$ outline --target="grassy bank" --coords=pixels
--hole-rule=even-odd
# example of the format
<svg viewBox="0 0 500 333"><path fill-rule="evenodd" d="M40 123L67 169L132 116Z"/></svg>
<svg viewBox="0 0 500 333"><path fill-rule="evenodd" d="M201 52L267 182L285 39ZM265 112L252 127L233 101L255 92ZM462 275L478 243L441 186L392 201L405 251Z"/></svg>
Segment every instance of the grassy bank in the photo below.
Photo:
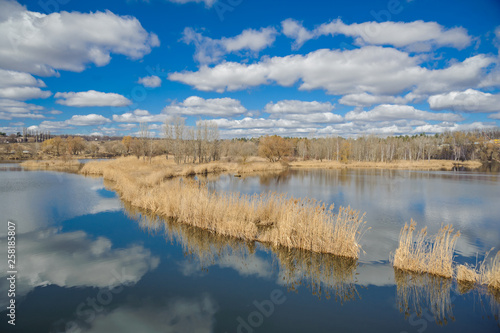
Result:
<svg viewBox="0 0 500 333"><path fill-rule="evenodd" d="M359 213L347 207L334 211L334 206L326 207L323 203L310 199L287 198L284 194L268 193L260 195L249 196L236 193L214 193L207 190L203 183L187 178L171 178L214 172L233 172L237 174L264 170L283 169L287 166L279 163L250 163L242 165L234 163L213 163L198 165L175 165L164 159L154 159L151 164L132 158L123 158L111 161L89 162L82 168L81 173L89 175L98 175L114 182L114 187L124 200L136 207L145 209L164 218L168 218L221 235L252 241L257 241L273 245L331 254L352 258L358 258L360 250L359 241L365 229L365 223Z"/></svg>
<svg viewBox="0 0 500 333"><path fill-rule="evenodd" d="M344 163L337 161L322 161L312 160L291 162L289 166L296 168L318 168L331 169L354 168L366 168L389 169L416 170L451 170L455 167L464 167L473 169L481 167L482 163L478 161L472 161L458 162L450 160L424 160L412 161L404 160L389 162L365 162L349 161L348 163Z"/></svg>

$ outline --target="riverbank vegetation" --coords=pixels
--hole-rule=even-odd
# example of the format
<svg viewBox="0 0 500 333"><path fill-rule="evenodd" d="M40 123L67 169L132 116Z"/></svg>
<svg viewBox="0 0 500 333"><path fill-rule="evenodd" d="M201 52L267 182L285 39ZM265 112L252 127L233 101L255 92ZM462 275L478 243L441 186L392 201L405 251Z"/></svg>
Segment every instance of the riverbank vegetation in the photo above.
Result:
<svg viewBox="0 0 500 333"><path fill-rule="evenodd" d="M177 117L165 124L161 135L150 130L147 124L140 124L136 137L85 137L75 136L31 135L29 131L17 137L0 138L0 159L4 160L80 158L106 158L131 155L148 160L156 156L169 156L178 164L199 164L216 161L245 163L251 158L261 157L271 162L284 161L288 163L296 162L304 164L328 161L331 165L350 164L386 165L390 167L407 163L423 163L423 161L443 160L459 163L467 161L500 162L500 129L465 132L458 131L432 135L394 136L380 137L372 135L353 138L344 138L336 136L316 137L312 136L288 138L277 136L264 136L257 138L222 139L216 124L211 121L200 121L193 127L185 125L182 118Z"/></svg>
<svg viewBox="0 0 500 333"><path fill-rule="evenodd" d="M322 253L329 253L350 258L358 258L361 249L360 240L366 228L362 215L348 207L341 207L335 211L333 205L328 207L324 204L313 199L288 197L284 194L271 193L249 196L236 193L219 193L209 191L202 182L191 179L187 176L219 171L228 171L227 166L218 167L217 162L206 165L182 166L171 164L168 168L165 159L152 159L151 163L144 163L131 157L117 160L98 162L89 162L83 166L81 173L89 175L97 175L114 182L113 188L121 195L122 199L136 207L145 209L162 217L207 230L216 234L252 241L257 241L277 246L307 250ZM257 168L246 165L235 170L239 173L253 171ZM282 168L282 163L274 163L270 166L266 164L262 168L276 167Z"/></svg>

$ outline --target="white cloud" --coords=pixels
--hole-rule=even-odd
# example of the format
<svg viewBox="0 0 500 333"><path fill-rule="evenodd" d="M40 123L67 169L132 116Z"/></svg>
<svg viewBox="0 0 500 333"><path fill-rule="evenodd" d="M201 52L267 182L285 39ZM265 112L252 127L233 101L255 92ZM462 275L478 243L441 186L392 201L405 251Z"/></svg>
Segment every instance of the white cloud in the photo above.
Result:
<svg viewBox="0 0 500 333"><path fill-rule="evenodd" d="M0 88L17 87L22 87L26 86L33 87L45 87L46 85L42 80L38 79L27 73L2 69L0 67Z"/></svg>
<svg viewBox="0 0 500 333"><path fill-rule="evenodd" d="M489 115L489 117L487 118L494 119L499 119L500 121L500 112L498 113L497 113Z"/></svg>
<svg viewBox="0 0 500 333"><path fill-rule="evenodd" d="M328 102L323 103L315 101L283 100L276 103L271 102L266 105L263 112L269 113L271 118L277 118L285 120L291 120L298 121L302 123L337 123L343 121L342 116L330 112L335 108L332 104Z"/></svg>
<svg viewBox="0 0 500 333"><path fill-rule="evenodd" d="M281 23L282 27L282 31L284 35L295 40L293 47L295 49L299 48L307 41L315 37L313 33L304 28L301 23L293 19L287 19Z"/></svg>
<svg viewBox="0 0 500 333"><path fill-rule="evenodd" d="M224 98L206 99L196 96L187 97L183 102L177 103L173 103L165 107L162 111L162 113L169 114L178 114L188 116L200 116L202 115L216 117L229 117L242 114L246 112L246 108L242 106L240 101L232 98Z"/></svg>
<svg viewBox="0 0 500 333"><path fill-rule="evenodd" d="M157 77L159 76L152 75L154 76L142 77L144 78L139 78L138 83L143 85L146 87L153 88L160 87L161 85L161 78Z"/></svg>
<svg viewBox="0 0 500 333"><path fill-rule="evenodd" d="M427 99L432 110L444 110L445 109L464 112L495 112L500 111L500 94L485 93L474 89L468 89L464 91L454 91L447 93L431 96Z"/></svg>
<svg viewBox="0 0 500 333"><path fill-rule="evenodd" d="M323 103L315 101L284 100L275 103L271 102L265 106L264 111L271 114L287 114L291 113L298 114L302 114L322 112L328 112L333 111L334 107L331 103L327 102Z"/></svg>
<svg viewBox="0 0 500 333"><path fill-rule="evenodd" d="M282 22L283 30L284 34L291 38L295 39L294 47L297 48L301 46L308 40L322 36L329 35L333 36L338 35L342 35L353 37L357 45L390 45L416 52L426 52L435 47L450 46L461 50L471 44L471 38L465 29L460 27L457 28L447 29L435 22L425 22L420 20L412 22L370 22L346 24L339 19L321 25L312 31L305 29L302 24L292 19L289 19Z"/></svg>
<svg viewBox="0 0 500 333"><path fill-rule="evenodd" d="M338 102L345 105L356 106L360 107L369 106L376 104L389 104L387 103L396 104L405 104L411 101L416 97L414 94L410 93L403 97L399 96L378 95L374 95L366 93L362 93L358 94L348 94L343 96Z"/></svg>
<svg viewBox="0 0 500 333"><path fill-rule="evenodd" d="M186 4L191 2L198 3L204 3L207 8L208 8L212 7L215 2L217 2L217 0L167 0L174 3L182 4Z"/></svg>
<svg viewBox="0 0 500 333"><path fill-rule="evenodd" d="M214 39L206 37L189 27L184 29L182 40L187 44L194 44L196 49L194 59L200 63L205 64L217 62L226 54L242 51L248 51L256 53L270 46L274 43L277 33L274 28L263 28L259 30L249 29L245 30L239 35L230 38L224 37L220 39Z"/></svg>
<svg viewBox="0 0 500 333"><path fill-rule="evenodd" d="M248 117L238 120L228 119L224 118L214 119L213 121L217 124L219 128L224 129L263 129L290 128L294 129L301 128L308 128L312 125L305 123L301 121L285 119L252 118Z"/></svg>
<svg viewBox="0 0 500 333"><path fill-rule="evenodd" d="M436 113L425 111L415 109L413 106L403 105L397 105L381 104L369 111L360 111L362 112L352 111L348 112L345 116L346 121L367 121L371 122L376 121L403 120L422 120L445 121L462 121L463 117L453 113Z"/></svg>
<svg viewBox="0 0 500 333"><path fill-rule="evenodd" d="M93 114L89 114L87 115L75 115L70 119L65 121L67 124L77 126L92 126L103 125L103 124L111 122L110 120L101 115Z"/></svg>
<svg viewBox="0 0 500 333"><path fill-rule="evenodd" d="M154 114L156 115L151 114L146 110L137 109L132 112L125 113L120 115L113 115L113 121L118 122L136 123L145 122L149 123L150 122L164 122L168 116L165 114Z"/></svg>
<svg viewBox="0 0 500 333"><path fill-rule="evenodd" d="M461 124L442 122L444 123L433 125L429 124L416 127L413 132L416 133L441 133L449 131L466 131L481 130L491 128L496 128L497 126L496 124L492 123L475 122L467 124Z"/></svg>
<svg viewBox="0 0 500 333"><path fill-rule="evenodd" d="M99 92L94 90L90 90L85 92L59 92L55 94L55 98L61 98L55 102L62 105L78 107L101 106L110 106L119 107L126 106L132 104L130 100L123 96L115 93L109 93Z"/></svg>
<svg viewBox="0 0 500 333"><path fill-rule="evenodd" d="M9 87L7 88L0 88L0 98L12 99L17 100L24 100L42 98L46 98L51 96L51 92L47 91L43 91L37 87Z"/></svg>
<svg viewBox="0 0 500 333"><path fill-rule="evenodd" d="M395 49L375 46L367 46L359 49L342 51L322 49L303 55L290 55L286 57L265 58L259 62L252 64L243 64L232 62L225 62L213 67L203 66L196 72L177 72L169 75L170 80L184 83L203 91L215 91L219 92L240 90L259 85L276 83L282 86L291 86L297 82L301 82L299 90L325 89L328 93L337 95L370 93L376 95L392 95L413 89L415 94L436 93L473 86L479 84L485 68L495 60L491 57L478 55L452 65L444 69L432 70L418 65L423 60L419 57L411 57L406 53Z"/></svg>
<svg viewBox="0 0 500 333"><path fill-rule="evenodd" d="M36 113L43 109L43 107L34 104L30 104L23 102L15 100L5 99L0 99L0 119L9 120L13 118L45 118L42 114Z"/></svg>
<svg viewBox="0 0 500 333"><path fill-rule="evenodd" d="M28 73L6 70L0 68L0 98L3 98L17 100L23 100L39 98L46 98L50 96L52 92L40 90L40 87L46 87L45 83L41 80L37 79Z"/></svg>
<svg viewBox="0 0 500 333"><path fill-rule="evenodd" d="M0 6L0 12L5 14L0 16L0 44L3 48L0 52L0 67L40 75L56 75L58 70L64 70L82 72L90 62L100 67L108 64L111 58L111 53L124 55L134 59L139 59L150 52L151 48L159 45L158 37L154 34L147 32L136 18L129 16L119 16L109 11L90 13L68 12L57 12L47 15L42 13L30 11L20 4L10 1L1 1Z"/></svg>
<svg viewBox="0 0 500 333"><path fill-rule="evenodd" d="M101 115L93 114L86 115L75 115L68 119L64 121L42 121L36 128L42 130L66 130L71 128L71 126L96 126L105 124L111 122L111 120Z"/></svg>

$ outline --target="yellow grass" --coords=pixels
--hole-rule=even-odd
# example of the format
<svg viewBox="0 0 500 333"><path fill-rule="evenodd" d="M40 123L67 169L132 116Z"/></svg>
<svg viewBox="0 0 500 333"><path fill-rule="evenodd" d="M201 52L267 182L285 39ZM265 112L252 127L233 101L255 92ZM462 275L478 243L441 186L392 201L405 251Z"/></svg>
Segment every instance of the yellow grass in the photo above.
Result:
<svg viewBox="0 0 500 333"><path fill-rule="evenodd" d="M23 168L36 170L39 169L49 170L64 171L78 171L81 165L81 163L77 160L66 160L68 161L60 160L42 160L38 161L34 160L28 160L20 164Z"/></svg>
<svg viewBox="0 0 500 333"><path fill-rule="evenodd" d="M354 168L367 168L390 169L422 170L451 170L457 166L463 166L469 168L479 168L482 164L478 161L473 161L457 162L449 160L431 160L407 161L403 160L388 162L377 162L355 161L350 161L347 163L343 163L339 161L323 161L323 162L315 160L309 161L303 161L291 162L289 166L296 168L320 168L331 169Z"/></svg>
<svg viewBox="0 0 500 333"><path fill-rule="evenodd" d="M405 270L421 273L427 273L448 278L453 277L453 256L455 244L460 234L459 232L453 234L453 227L450 225L443 226L433 238L427 238L427 231L425 227L414 235L417 223L412 220L409 226L406 222L401 231L399 241L399 246L395 252L393 260L394 267Z"/></svg>
<svg viewBox="0 0 500 333"><path fill-rule="evenodd" d="M467 265L459 265L457 269L457 281L461 282L466 283L478 284L487 286L490 289L500 291L500 251L498 251L494 258L488 258L488 253L483 261L479 264L479 268L472 267Z"/></svg>
<svg viewBox="0 0 500 333"><path fill-rule="evenodd" d="M235 170L239 173L253 171L263 166L210 163L206 165L176 166L162 160L157 160L150 164L128 158L111 161L89 162L80 170L84 174L102 175L106 179L114 182L114 187L125 201L130 202L132 206L145 209L164 218L168 218L221 235L252 241L257 241L287 248L295 248L324 253L328 253L351 258L358 258L360 250L359 241L365 229L363 217L349 207L341 207L335 213L333 205L329 207L312 199L302 199L288 198L283 194L269 193L251 196L234 193L217 193L209 192L203 182L197 181L187 178L170 178L212 172Z"/></svg>

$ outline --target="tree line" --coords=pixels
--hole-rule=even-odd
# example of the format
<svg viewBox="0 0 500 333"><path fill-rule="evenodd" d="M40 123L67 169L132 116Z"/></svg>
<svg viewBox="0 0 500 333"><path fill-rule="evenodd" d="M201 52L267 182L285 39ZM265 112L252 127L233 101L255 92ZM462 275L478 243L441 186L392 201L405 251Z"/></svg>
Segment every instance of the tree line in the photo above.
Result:
<svg viewBox="0 0 500 333"><path fill-rule="evenodd" d="M195 126L187 126L181 117L176 117L166 122L163 128L163 134L161 138L154 137L147 123L141 123L137 137L130 136L102 139L74 136L54 136L40 143L35 143L33 156L41 152L54 156L89 155L93 157L111 157L125 155L134 155L138 158L150 159L155 156L164 155L168 158L173 158L176 163L202 163L219 160L237 161L246 162L251 156L259 156L265 158L271 162L301 160L324 160L344 162L353 161L380 162L388 162L400 160L415 161L420 160L441 159L458 161L481 160L485 162L500 161L500 129L448 132L434 135L392 136L383 138L374 135L346 138L335 136L318 138L314 137L298 137L265 136L257 138L221 139L219 129L214 121L198 121ZM19 150L21 155L24 148L17 143Z"/></svg>

